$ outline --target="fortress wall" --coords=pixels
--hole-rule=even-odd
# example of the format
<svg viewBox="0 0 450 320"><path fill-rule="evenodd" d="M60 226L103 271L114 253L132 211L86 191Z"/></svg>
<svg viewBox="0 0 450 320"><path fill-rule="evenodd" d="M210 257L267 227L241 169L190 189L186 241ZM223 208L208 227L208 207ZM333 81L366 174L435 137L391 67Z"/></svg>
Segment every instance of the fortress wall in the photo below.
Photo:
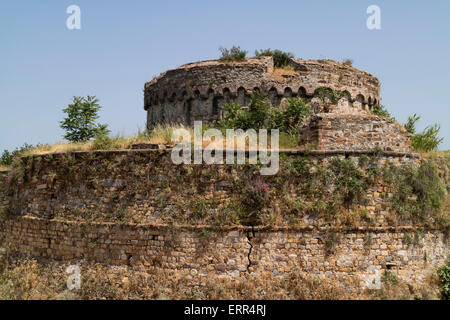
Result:
<svg viewBox="0 0 450 320"><path fill-rule="evenodd" d="M239 192L234 187L246 174L244 166L228 165L176 165L171 161L171 150L125 150L119 151L77 152L69 154L55 154L22 158L23 163L22 176L13 178L10 188L10 210L15 215L31 215L44 218L65 217L72 219L113 219L122 208L126 208L131 216L138 216L143 222L166 221L167 217L177 216L180 210L187 210L194 200L207 201L212 198L217 199L217 205L225 206ZM341 152L313 151L305 152L288 151L282 152L291 157L308 156L311 161L327 166L330 159L334 157L342 158L349 157L358 163L361 152ZM368 212L374 215L381 225L386 224L385 215L375 211L375 204L383 202L382 194L389 194L390 187L381 182L367 190ZM382 166L387 161L395 164L415 164L419 162L417 155L406 153L395 153L383 152L374 161ZM269 184L275 185L277 176L266 178ZM296 189L295 181L292 181L291 189ZM300 195L291 195L295 201Z"/></svg>
<svg viewBox="0 0 450 320"><path fill-rule="evenodd" d="M346 93L340 100L335 112L348 113L365 113L380 101L379 90L379 81L374 77L366 72L329 60L291 60L294 70L274 69L272 57L250 58L243 62L233 62L209 61L189 64L173 70L169 70L145 85L144 106L147 111L147 126L149 130L158 124L177 124L192 125L194 120L202 120L208 122L215 122L223 117L223 105L229 103L238 103L246 106L249 102L249 93L256 90L269 95L271 102L275 105L279 105L282 99L296 96L309 99L317 113L323 111L324 107L316 90L321 87L325 87Z"/></svg>
<svg viewBox="0 0 450 320"><path fill-rule="evenodd" d="M363 288L376 288L384 271L393 272L406 281L420 284L437 268L443 264L448 256L448 241L441 232L428 230L418 240L413 242L415 228L379 228L335 231L326 229L319 231L289 228L274 230L263 230L240 227L235 229L199 227L184 227L84 222L73 222L50 220L26 216L0 220L0 240L3 246L9 246L13 252L33 257L61 261L70 261L75 264L81 259L114 265L127 265L143 267L150 272L156 269L175 270L183 274L204 277L219 275L236 278L247 273L271 273L274 277L288 275L292 272L323 276L330 278L344 279L349 277L357 281L347 285L348 291Z"/></svg>
<svg viewBox="0 0 450 320"><path fill-rule="evenodd" d="M308 125L300 129L300 144L305 145L312 144L316 150L347 150L351 149L364 150L369 150L377 147L386 151L409 152L411 149L411 136L402 125L391 119L382 118L371 115L346 115L324 114L319 114L314 116Z"/></svg>
<svg viewBox="0 0 450 320"><path fill-rule="evenodd" d="M207 278L212 275L236 278L249 273L270 274L274 277L288 275L293 272L343 280L348 290L376 287L383 273L387 270L410 282L421 284L429 274L442 264L448 256L449 242L441 231L430 229L417 229L409 224L390 226L383 220L386 212L378 212L376 225L349 228L316 227L314 223L300 227L259 227L162 224L152 220L157 216L155 203L160 195L169 196L163 214L171 215L175 210L170 195L178 195L183 199L180 205L185 206L189 198L202 199L214 196L222 200L233 192L233 178L237 173L232 166L197 166L198 171L191 171L193 166L176 166L171 164L168 151L138 150L130 151L79 152L70 155L60 154L24 158L24 179L8 200L13 204L13 211L0 214L0 247L10 247L12 252L32 257L76 263L80 259L113 265L129 265L152 271L159 269L175 271L185 275ZM136 223L114 221L100 223L97 218L109 215L122 203L132 204L130 210L141 213L149 219ZM319 163L326 164L332 156L348 156L357 162L360 152L344 152L312 151L309 156ZM414 155L384 152L377 161L414 164L419 161ZM380 192L388 192L386 186L380 185L368 191L367 211L375 214L375 206L381 199ZM136 187L136 193L129 197L127 186ZM286 153L291 156L301 156L301 151ZM189 182L179 179L190 176L195 178ZM195 193L188 193L194 185ZM139 185L133 184L140 180L144 182ZM7 178L3 175L3 188Z"/></svg>

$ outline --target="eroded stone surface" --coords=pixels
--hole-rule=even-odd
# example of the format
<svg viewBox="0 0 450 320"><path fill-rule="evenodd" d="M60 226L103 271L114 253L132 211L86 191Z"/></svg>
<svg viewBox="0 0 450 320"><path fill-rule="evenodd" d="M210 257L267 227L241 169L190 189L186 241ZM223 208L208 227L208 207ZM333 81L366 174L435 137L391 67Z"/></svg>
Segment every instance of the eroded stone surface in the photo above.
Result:
<svg viewBox="0 0 450 320"><path fill-rule="evenodd" d="M144 105L147 112L147 127L151 130L155 125L167 123L175 124L192 125L194 120L202 120L206 122L215 122L223 117L223 104L235 102L244 106L249 103L249 93L255 90L268 94L273 105L280 105L283 98L299 96L310 100L317 112L322 111L325 106L318 97L317 88L324 87L344 92L344 96L339 100L335 112L344 113L359 113L366 112L380 101L378 79L368 73L332 60L310 60L294 59L290 61L291 69L274 69L272 57L249 58L244 62L232 62L210 61L188 64L166 72L145 84L145 100Z"/></svg>

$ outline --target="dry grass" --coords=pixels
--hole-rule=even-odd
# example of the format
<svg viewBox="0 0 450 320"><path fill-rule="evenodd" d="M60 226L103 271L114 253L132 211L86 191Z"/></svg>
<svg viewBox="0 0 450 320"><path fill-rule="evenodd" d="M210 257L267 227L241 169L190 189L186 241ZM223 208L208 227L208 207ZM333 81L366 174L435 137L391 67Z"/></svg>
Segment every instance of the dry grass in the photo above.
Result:
<svg viewBox="0 0 450 320"><path fill-rule="evenodd" d="M285 277L273 277L271 273L260 275L246 275L236 279L232 279L221 276L214 275L190 277L180 272L157 270L151 271L136 267L120 266L109 266L81 261L78 265L81 271L81 289L77 291L67 291L66 282L69 275L65 272L69 263L53 263L43 264L31 259L7 259L3 258L0 267L0 300L24 300L41 299L46 300L81 299L85 300L98 299L172 299L176 300L185 299L212 300L221 299L250 299L254 300L265 299L295 299L336 300L357 298L348 294L342 285L326 277L309 277L293 272Z"/></svg>
<svg viewBox="0 0 450 320"><path fill-rule="evenodd" d="M286 78L289 78L299 73L291 66L285 66L287 67L279 68L274 68L274 70L272 74L270 76L276 80L280 82L282 82L286 81Z"/></svg>
<svg viewBox="0 0 450 320"><path fill-rule="evenodd" d="M445 150L447 151L437 151L419 152L419 153L423 158L428 159L433 159L445 157L443 158L450 158L450 150Z"/></svg>
<svg viewBox="0 0 450 320"><path fill-rule="evenodd" d="M382 279L381 290L366 290L365 294L375 300L438 300L440 297L440 289L439 280L436 274L430 274L424 281L422 284L410 284L401 279L397 278L395 282L389 281L383 281L383 276Z"/></svg>
<svg viewBox="0 0 450 320"><path fill-rule="evenodd" d="M171 138L172 132L176 129L183 128L185 127L181 126L157 126L150 135L145 132L139 132L135 135L126 137L119 135L103 140L93 140L85 143L81 143L59 142L51 145L47 144L41 144L23 153L22 156L42 155L46 154L70 152L81 151L87 151L98 150L100 146L104 146L108 149L130 149L133 144L142 143L165 144L173 144ZM4 170L8 170L8 166L0 166L0 171ZM192 132L192 129L186 129L191 132Z"/></svg>
<svg viewBox="0 0 450 320"><path fill-rule="evenodd" d="M180 129L187 130L191 136L191 143L194 143L194 134L193 129L182 125L166 126L159 125L154 128L150 134L143 132L139 132L135 135L126 137L119 135L109 138L94 140L84 143L59 142L51 145L47 144L41 144L21 154L25 156L42 155L56 153L62 153L80 151L107 150L123 150L130 149L133 144L144 143L174 145L180 141L172 141L172 135L175 130ZM202 148L208 147L218 149L226 148L227 144L226 137L220 140L202 140ZM280 142L280 148L287 149L294 149L294 142L281 137ZM11 168L7 166L0 166L0 171L7 171ZM246 150L250 149L248 139L244 143ZM239 148L236 137L232 148Z"/></svg>
<svg viewBox="0 0 450 320"><path fill-rule="evenodd" d="M437 299L439 292L438 282L432 276L421 287L409 285L401 280L397 283L383 283L381 290L372 291L363 289L349 290L349 288L357 288L361 282L357 276L349 275L342 278L314 276L295 271L283 276L273 277L271 272L260 274L247 274L235 279L212 274L192 277L180 271L149 270L142 267L118 266L110 266L82 261L77 264L81 271L81 289L77 291L69 291L66 286L67 276L66 269L70 263L39 263L35 260L14 258L2 256L0 260L0 300L63 299L106 299L110 300L121 299L171 299L175 300L186 299L208 300L235 299L266 300L338 300L361 299Z"/></svg>

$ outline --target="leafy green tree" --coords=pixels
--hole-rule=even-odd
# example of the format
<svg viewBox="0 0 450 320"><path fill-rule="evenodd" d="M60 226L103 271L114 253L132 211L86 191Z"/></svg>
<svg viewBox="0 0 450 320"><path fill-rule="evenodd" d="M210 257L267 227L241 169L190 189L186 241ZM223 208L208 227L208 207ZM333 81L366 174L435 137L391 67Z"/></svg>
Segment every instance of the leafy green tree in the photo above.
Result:
<svg viewBox="0 0 450 320"><path fill-rule="evenodd" d="M64 120L60 122L61 126L66 132L64 138L69 141L74 142L85 142L99 135L104 136L110 134L106 124L99 124L95 122L99 117L98 112L102 107L98 104L99 100L94 96L87 96L87 98L81 97L73 97L73 103L68 105L69 106L62 111L68 115Z"/></svg>
<svg viewBox="0 0 450 320"><path fill-rule="evenodd" d="M409 117L406 124L404 126L407 131L412 134L412 146L415 150L420 151L429 151L436 150L443 140L443 138L439 137L440 129L440 125L436 124L426 127L424 131L420 133L416 133L416 123L420 120L420 116L416 114Z"/></svg>

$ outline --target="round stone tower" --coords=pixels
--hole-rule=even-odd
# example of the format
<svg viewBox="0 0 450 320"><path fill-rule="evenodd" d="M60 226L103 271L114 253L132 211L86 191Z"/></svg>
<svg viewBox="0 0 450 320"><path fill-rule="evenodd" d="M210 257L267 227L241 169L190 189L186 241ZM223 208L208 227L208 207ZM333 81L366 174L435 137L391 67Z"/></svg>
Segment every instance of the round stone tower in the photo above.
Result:
<svg viewBox="0 0 450 320"><path fill-rule="evenodd" d="M343 92L334 109L327 112L356 113L367 111L380 101L378 79L366 72L358 70L351 66L330 60L313 60L291 59L289 68L274 68L272 56L259 58L250 58L243 62L209 61L187 64L175 69L165 72L151 81L145 84L145 109L147 113L147 125L149 129L158 124L177 124L192 125L194 120L202 120L206 122L213 122L219 120L223 115L223 104L236 102L244 106L249 102L249 93L255 90L268 94L273 105L279 105L283 98L299 96L310 100L315 107L316 113L325 111L320 106L322 100L323 88Z"/></svg>
<svg viewBox="0 0 450 320"><path fill-rule="evenodd" d="M231 62L216 60L186 64L176 69L167 71L145 84L144 107L147 112L147 129L152 130L157 124L168 124L192 126L195 120L201 120L206 123L215 123L224 117L224 104L237 103L243 106L249 105L251 92L256 90L267 95L274 106L280 105L285 98L300 97L308 100L317 117L313 117L310 124L299 129L302 134L301 145L313 144L315 149L361 149L366 150L378 146L386 150L409 151L409 136L400 124L373 116L370 111L376 105L380 103L379 80L371 74L357 69L350 65L330 60L314 60L290 59L288 67L275 69L272 57L249 58L242 62ZM400 142L396 141L398 137L388 136L386 141L382 136L384 131L394 135L403 135ZM333 136L323 135L333 132ZM355 141L364 136L363 140ZM347 139L349 133L352 137Z"/></svg>

